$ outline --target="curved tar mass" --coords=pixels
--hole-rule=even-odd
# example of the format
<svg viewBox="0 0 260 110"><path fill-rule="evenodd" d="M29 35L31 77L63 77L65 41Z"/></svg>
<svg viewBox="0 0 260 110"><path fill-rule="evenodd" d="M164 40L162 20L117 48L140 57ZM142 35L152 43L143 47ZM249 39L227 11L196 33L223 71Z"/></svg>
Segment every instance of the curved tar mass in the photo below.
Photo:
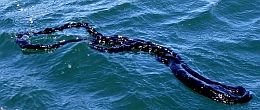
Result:
<svg viewBox="0 0 260 110"><path fill-rule="evenodd" d="M222 102L226 104L230 104L243 103L250 101L252 98L252 94L244 88L240 86L228 86L208 79L202 76L190 68L182 59L178 54L174 52L170 49L159 45L153 42L146 41L138 39L133 39L126 37L118 35L109 36L105 36L98 32L92 27L87 23L69 23L57 28L47 28L43 31L36 32L36 33L32 32L28 32L23 34L18 34L15 41L21 48L34 49L48 49L57 48L68 43L81 41L86 39L74 39L60 42L53 44L31 44L26 40L28 36L34 35L54 33L55 32L60 31L74 27L82 27L86 29L88 33L94 37L89 44L92 49L95 49L101 52L118 53L118 52L138 50L150 53L155 54L158 61L163 63L169 67L174 75L178 79L187 86L198 93L203 95L216 101Z"/></svg>

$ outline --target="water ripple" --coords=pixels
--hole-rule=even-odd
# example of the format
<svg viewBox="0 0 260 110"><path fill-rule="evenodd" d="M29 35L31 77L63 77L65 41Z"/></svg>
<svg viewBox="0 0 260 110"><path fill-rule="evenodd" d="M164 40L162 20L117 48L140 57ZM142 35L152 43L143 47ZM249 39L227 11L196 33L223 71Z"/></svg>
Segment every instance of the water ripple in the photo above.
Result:
<svg viewBox="0 0 260 110"><path fill-rule="evenodd" d="M237 28L238 27L245 27L251 24L253 24L259 21L260 19L260 11L254 9L258 9L260 8L259 3L260 5L260 2L255 0L250 0L252 1L238 1L240 2L234 1L225 1L221 2L214 8L213 13L219 20Z"/></svg>

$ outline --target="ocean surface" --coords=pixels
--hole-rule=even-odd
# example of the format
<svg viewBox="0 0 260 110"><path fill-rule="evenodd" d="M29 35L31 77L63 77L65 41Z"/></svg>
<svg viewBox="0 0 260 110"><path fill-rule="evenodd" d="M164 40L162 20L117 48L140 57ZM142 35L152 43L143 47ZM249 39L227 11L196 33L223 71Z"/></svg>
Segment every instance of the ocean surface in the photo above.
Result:
<svg viewBox="0 0 260 110"><path fill-rule="evenodd" d="M260 0L162 0L102 0L0 0L0 110L178 110L194 109L207 110L212 109L231 110L241 109L245 110L250 109L260 109ZM154 56L143 52L126 52L110 54L97 51L90 48L88 44L89 40L65 45L60 48L53 50L36 51L28 50L22 50L14 41L17 34L29 31L37 32L48 28L57 27L71 22L86 22L95 28L104 35L113 35L117 34L132 38L141 39L154 42L171 49L178 54L196 71L207 78L227 85L236 86L242 86L252 93L253 99L247 103L232 105L228 105L214 101L199 94L193 91L180 82L171 72L167 66L157 61ZM28 39L33 43L54 43L65 39L86 38L93 38L83 29L70 29L47 35L32 36Z"/></svg>

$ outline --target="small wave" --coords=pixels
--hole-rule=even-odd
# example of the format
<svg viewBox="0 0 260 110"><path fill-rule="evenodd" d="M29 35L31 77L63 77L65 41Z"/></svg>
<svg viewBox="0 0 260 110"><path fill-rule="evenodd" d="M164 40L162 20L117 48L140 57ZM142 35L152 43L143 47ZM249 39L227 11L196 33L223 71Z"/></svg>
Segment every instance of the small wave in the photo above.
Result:
<svg viewBox="0 0 260 110"><path fill-rule="evenodd" d="M189 11L189 13L202 13L208 11L220 1L218 0L200 0L206 2L207 2L207 3L200 7L196 8L193 10Z"/></svg>
<svg viewBox="0 0 260 110"><path fill-rule="evenodd" d="M260 8L258 4L259 4L259 1L252 0L248 1L223 1L218 4L213 10L212 14L219 20L233 27L244 27L253 24L257 23L260 19L259 14L260 16L260 11L256 9L258 9Z"/></svg>
<svg viewBox="0 0 260 110"><path fill-rule="evenodd" d="M175 24L188 21L189 20L195 19L201 16L201 14L208 12L210 12L212 8L220 2L219 0L201 0L196 2L191 2L181 7L185 7L181 9L183 10L176 10L175 12L176 17L172 17L174 18L170 20L168 20L163 24ZM177 6L176 8L178 8Z"/></svg>
<svg viewBox="0 0 260 110"><path fill-rule="evenodd" d="M6 101L6 105L8 109L33 109L47 109L49 105L50 108L50 105L54 105L57 103L51 103L49 102L53 102L55 95L50 92L50 91L45 90L29 89L31 90L26 89L26 90L21 91L17 93L11 97L10 98L10 99ZM23 89L25 88L20 88Z"/></svg>

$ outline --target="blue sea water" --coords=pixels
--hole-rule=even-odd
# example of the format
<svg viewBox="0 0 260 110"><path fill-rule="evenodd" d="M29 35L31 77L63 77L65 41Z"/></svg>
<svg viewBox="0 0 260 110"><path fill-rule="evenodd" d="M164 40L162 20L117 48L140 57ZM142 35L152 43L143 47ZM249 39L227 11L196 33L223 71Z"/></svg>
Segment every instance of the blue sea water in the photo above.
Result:
<svg viewBox="0 0 260 110"><path fill-rule="evenodd" d="M260 109L260 22L260 0L166 0L162 1L156 0L145 1L141 0L116 0L112 1L106 0L53 0L0 0L0 7L0 109L11 110L17 109L20 110L44 110L48 109L53 110L61 109L86 110L144 110L201 109L220 109L224 110L237 109ZM70 22L88 22L100 32L105 35L111 35L118 34L128 37L152 41L169 48L173 50L181 56L191 67L202 75L211 80L234 86L239 85L244 87L252 93L253 99L248 103L232 105L228 105L214 101L199 94L193 91L176 79L167 66L156 61L153 55L140 52L127 52L111 54L107 53L101 53L90 48L87 41L69 44L55 50L38 51L34 52L20 49L14 40L16 34L31 31L39 31L49 27L57 27ZM28 39L33 43L52 43L67 39L72 39L77 37L84 38L91 38L84 29L71 29L49 35L33 36Z"/></svg>

